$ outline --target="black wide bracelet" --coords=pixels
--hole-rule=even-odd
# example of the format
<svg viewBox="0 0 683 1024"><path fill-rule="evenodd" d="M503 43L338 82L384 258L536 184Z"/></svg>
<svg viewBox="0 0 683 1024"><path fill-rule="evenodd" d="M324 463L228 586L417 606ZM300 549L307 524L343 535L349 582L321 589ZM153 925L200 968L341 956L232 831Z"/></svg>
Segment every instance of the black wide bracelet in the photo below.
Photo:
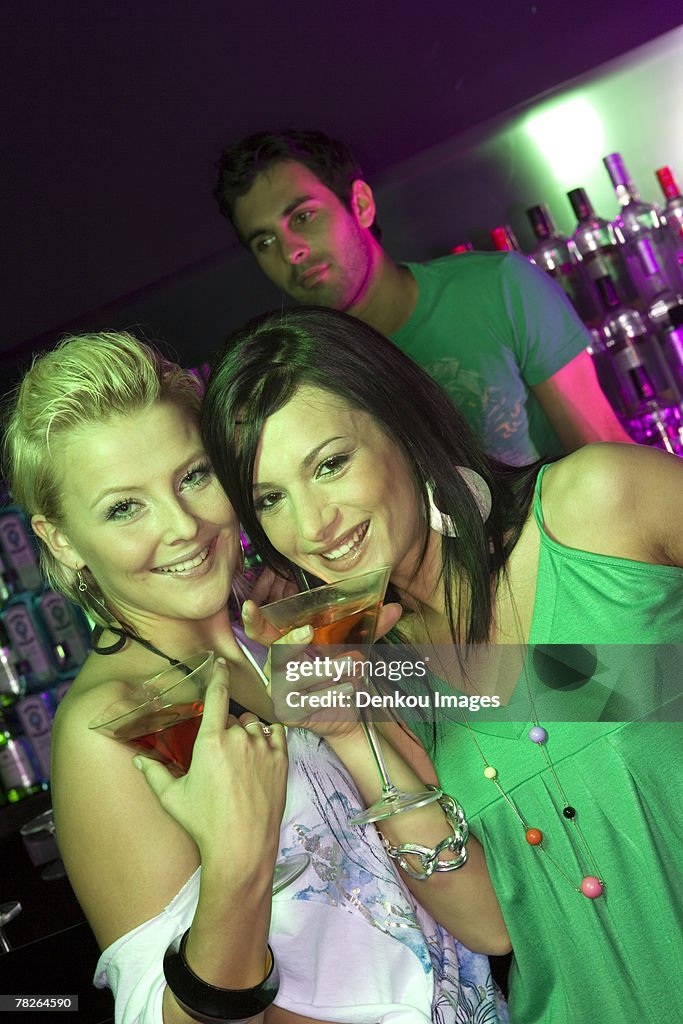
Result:
<svg viewBox="0 0 683 1024"><path fill-rule="evenodd" d="M185 948L190 929L183 934L177 953L171 946L165 953L163 964L164 974L167 984L181 1008L191 1017L202 1024L241 1024L263 1012L275 999L279 986L279 977L272 950L268 947L271 958L271 966L267 975L259 985L253 988L232 990L216 987L198 977L187 963L185 956Z"/></svg>

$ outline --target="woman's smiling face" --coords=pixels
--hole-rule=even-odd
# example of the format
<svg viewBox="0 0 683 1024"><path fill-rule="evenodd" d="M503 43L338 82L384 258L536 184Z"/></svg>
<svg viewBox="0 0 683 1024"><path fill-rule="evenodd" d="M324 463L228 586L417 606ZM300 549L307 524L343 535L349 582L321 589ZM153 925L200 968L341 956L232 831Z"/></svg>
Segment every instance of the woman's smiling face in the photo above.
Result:
<svg viewBox="0 0 683 1024"><path fill-rule="evenodd" d="M291 561L328 582L387 564L392 566L392 581L399 584L413 575L418 562L425 531L421 518L419 497L403 452L382 430L372 416L322 388L303 384L285 405L266 420L258 446L254 470L254 504L262 526L271 544Z"/></svg>
<svg viewBox="0 0 683 1024"><path fill-rule="evenodd" d="M46 528L54 554L73 569L87 566L102 592L112 613L134 624L142 618L201 619L214 615L226 604L232 575L239 557L239 528L235 513L216 480L207 459L196 419L187 409L170 402L159 402L126 416L116 415L58 440L55 446L55 467L61 483L62 520L58 527Z"/></svg>

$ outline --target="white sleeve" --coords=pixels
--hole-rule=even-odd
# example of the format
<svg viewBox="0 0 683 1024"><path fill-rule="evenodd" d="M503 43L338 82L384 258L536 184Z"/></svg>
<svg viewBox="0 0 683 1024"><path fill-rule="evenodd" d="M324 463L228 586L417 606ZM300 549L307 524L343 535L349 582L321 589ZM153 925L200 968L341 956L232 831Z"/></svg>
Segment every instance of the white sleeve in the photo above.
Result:
<svg viewBox="0 0 683 1024"><path fill-rule="evenodd" d="M94 980L95 987L112 989L115 1000L115 1024L163 1024L162 1001L166 985L162 964L165 951L173 943L177 943L192 921L198 900L200 872L199 868L163 912L120 938L103 952L97 964Z"/></svg>

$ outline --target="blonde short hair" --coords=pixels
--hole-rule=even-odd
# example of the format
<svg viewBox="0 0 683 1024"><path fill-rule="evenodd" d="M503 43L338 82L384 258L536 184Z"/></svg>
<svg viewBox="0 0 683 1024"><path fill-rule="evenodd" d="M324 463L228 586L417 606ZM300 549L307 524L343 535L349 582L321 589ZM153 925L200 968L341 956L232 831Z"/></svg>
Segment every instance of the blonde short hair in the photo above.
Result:
<svg viewBox="0 0 683 1024"><path fill-rule="evenodd" d="M13 497L31 516L39 512L58 525L62 520L60 484L55 471L53 453L56 440L85 425L105 421L112 416L133 413L160 401L172 402L187 409L198 421L201 404L202 386L191 372L166 359L155 349L126 332L104 332L67 337L56 348L37 357L10 399L4 441L4 471ZM88 591L79 591L77 573L58 561L47 546L41 542L41 566L46 583L83 607L96 622L106 625L108 621L101 593L89 573L87 579Z"/></svg>

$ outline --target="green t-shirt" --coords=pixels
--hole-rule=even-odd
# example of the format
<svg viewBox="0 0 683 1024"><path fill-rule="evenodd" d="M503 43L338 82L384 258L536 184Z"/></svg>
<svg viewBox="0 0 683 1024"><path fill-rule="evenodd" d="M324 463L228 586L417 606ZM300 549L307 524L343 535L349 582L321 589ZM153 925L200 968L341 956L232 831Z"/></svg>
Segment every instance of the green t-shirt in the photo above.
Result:
<svg viewBox="0 0 683 1024"><path fill-rule="evenodd" d="M419 287L417 306L409 321L391 336L393 342L438 381L467 420L488 453L509 464L524 465L539 457L563 454L563 447L530 388L554 375L590 343L590 336L559 287L543 272L515 253L469 253L444 257L428 263L406 263Z"/></svg>

